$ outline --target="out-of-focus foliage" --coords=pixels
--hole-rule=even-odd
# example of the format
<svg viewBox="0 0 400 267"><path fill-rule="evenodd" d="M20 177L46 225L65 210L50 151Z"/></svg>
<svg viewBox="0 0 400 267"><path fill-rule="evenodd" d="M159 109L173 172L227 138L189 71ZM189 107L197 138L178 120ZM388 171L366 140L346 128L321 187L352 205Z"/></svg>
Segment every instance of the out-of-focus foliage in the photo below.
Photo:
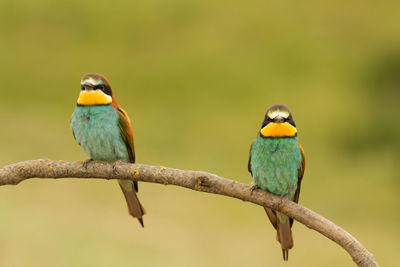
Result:
<svg viewBox="0 0 400 267"><path fill-rule="evenodd" d="M368 118L364 123L364 127L361 127L352 134L346 137L348 141L343 143L350 151L364 152L367 150L373 151L385 149L392 149L400 161L400 120L398 116L400 113L400 49L398 48L392 51L385 51L381 54L376 55L369 63L361 74L361 84L360 82L361 91L366 93L368 100L368 112L366 116ZM396 176L400 179L400 175Z"/></svg>
<svg viewBox="0 0 400 267"><path fill-rule="evenodd" d="M205 170L246 183L251 181L247 168L249 147L261 124L266 108L273 103L285 103L291 108L307 158L307 166L299 202L347 229L373 253L382 266L393 266L399 246L399 200L399 91L400 41L398 12L400 5L399 1L387 1L383 4L361 1L318 1L300 2L179 0L163 1L99 1L1 0L0 5L0 148L0 165L36 158L82 160L86 157L72 137L69 122L78 95L81 75L88 72L100 72L110 80L117 99L133 120L138 162L187 169ZM275 234L262 208L235 200L152 184L141 184L140 197L147 211L144 230L128 215L120 189L115 182L74 180L46 181L31 180L14 187L0 187L0 266L171 266L351 266L351 259L343 250L329 240L297 223L293 227L296 248L291 250L288 264L283 262Z"/></svg>

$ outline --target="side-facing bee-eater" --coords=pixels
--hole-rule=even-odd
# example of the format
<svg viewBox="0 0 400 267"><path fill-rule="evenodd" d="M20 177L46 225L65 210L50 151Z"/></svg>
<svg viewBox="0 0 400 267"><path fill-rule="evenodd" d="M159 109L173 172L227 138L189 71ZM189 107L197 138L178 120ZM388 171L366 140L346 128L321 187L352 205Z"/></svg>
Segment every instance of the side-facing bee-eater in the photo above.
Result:
<svg viewBox="0 0 400 267"><path fill-rule="evenodd" d="M90 73L83 76L81 83L81 90L74 113L72 114L71 125L74 137L90 158L86 163L91 160L108 161L117 163L121 161L128 163L135 163L135 154L133 138L133 133L130 120L127 114L118 104L113 96L112 90L110 84L105 77L99 74ZM125 197L130 215L138 219L143 227L143 217L145 210L137 198L138 184L130 180L118 180L120 186Z"/></svg>
<svg viewBox="0 0 400 267"><path fill-rule="evenodd" d="M248 170L252 174L253 182L253 186L269 192L276 195L287 198L297 203L299 199L300 187L305 168L305 161L304 152L298 141L296 126L290 111L287 106L277 104L271 106L267 109L263 123L255 141L251 144L248 166ZM294 220L284 214L265 207L265 210L271 223L277 231L277 240L281 245L284 260L288 260L288 250L293 247L293 241L291 229Z"/></svg>

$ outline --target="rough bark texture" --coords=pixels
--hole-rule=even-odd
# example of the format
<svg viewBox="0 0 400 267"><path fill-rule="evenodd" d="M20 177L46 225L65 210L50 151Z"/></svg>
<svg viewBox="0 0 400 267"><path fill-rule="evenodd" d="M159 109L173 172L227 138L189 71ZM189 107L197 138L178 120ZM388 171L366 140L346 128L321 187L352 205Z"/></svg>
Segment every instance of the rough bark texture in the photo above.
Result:
<svg viewBox="0 0 400 267"><path fill-rule="evenodd" d="M53 179L70 177L81 178L126 179L137 181L156 183L167 185L174 185L184 187L197 191L223 195L251 202L261 206L266 206L283 213L291 217L310 228L319 232L333 241L345 249L351 256L354 262L359 266L379 266L371 253L358 241L351 235L340 227L316 213L291 201L260 190L251 191L251 186L231 180L220 177L216 175L200 171L193 171L168 168L161 166L155 166L140 164L132 164L122 163L115 166L111 163L103 162L91 162L84 166L79 162L54 161L43 159L39 159L16 163L0 168L0 185L15 185L29 178L53 178Z"/></svg>

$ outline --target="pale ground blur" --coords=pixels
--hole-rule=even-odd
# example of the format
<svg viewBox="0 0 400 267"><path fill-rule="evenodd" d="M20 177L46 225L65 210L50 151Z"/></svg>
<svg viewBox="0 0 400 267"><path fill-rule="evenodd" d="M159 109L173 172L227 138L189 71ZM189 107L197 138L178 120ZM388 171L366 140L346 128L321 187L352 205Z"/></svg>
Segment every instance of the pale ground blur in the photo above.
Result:
<svg viewBox="0 0 400 267"><path fill-rule="evenodd" d="M355 1L312 1L307 3L249 1L237 3L229 1L138 1L131 3L115 0L111 5L106 1L20 1L2 0L0 4L0 148L0 166L35 158L83 160L87 157L73 139L69 124L79 90L80 77L87 72L100 72L110 80L117 99L133 119L137 162L186 169L203 170L246 183L252 182L247 169L248 149L261 124L266 108L272 103L285 103L291 108L299 131L299 138L306 152L307 163L300 203L333 221L351 233L371 251L382 266L393 266L399 246L399 158L400 41L398 13L399 1L386 1L384 5ZM326 238L298 223L293 226L295 247L291 250L288 263L283 263L279 245L275 240L275 233L262 208L236 200L175 187L141 183L139 196L148 212L143 230L128 214L120 189L114 181L65 179L56 181L36 179L0 188L0 266L318 266L354 266L344 250Z"/></svg>

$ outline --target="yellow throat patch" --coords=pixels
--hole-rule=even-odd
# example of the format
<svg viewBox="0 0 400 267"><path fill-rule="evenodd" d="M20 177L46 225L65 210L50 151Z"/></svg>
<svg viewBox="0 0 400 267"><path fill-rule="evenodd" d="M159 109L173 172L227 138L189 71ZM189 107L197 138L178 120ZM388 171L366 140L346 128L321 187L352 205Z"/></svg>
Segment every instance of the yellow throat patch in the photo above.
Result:
<svg viewBox="0 0 400 267"><path fill-rule="evenodd" d="M292 137L296 135L297 133L297 129L293 126L287 122L281 123L276 123L270 122L270 123L265 126L265 127L261 129L261 135L265 137Z"/></svg>
<svg viewBox="0 0 400 267"><path fill-rule="evenodd" d="M83 90L82 92L81 90L79 97L77 101L77 104L82 105L103 105L112 103L112 97L104 93L103 91L99 90L92 90L86 91L88 90Z"/></svg>

